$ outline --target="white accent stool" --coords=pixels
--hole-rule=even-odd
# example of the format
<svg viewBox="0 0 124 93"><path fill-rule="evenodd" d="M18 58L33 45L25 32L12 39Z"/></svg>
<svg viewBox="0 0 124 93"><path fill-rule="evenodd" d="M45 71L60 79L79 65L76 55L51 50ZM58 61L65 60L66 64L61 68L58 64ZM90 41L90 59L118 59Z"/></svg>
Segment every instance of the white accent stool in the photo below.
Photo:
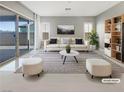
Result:
<svg viewBox="0 0 124 93"><path fill-rule="evenodd" d="M110 76L111 79L111 77L112 69L111 64L103 59L87 59L86 62L86 68L88 72L92 75L91 77L93 78L93 76L104 77L106 76Z"/></svg>
<svg viewBox="0 0 124 93"><path fill-rule="evenodd" d="M21 59L23 63L22 66L23 78L25 74L28 75L38 75L39 78L41 71L43 71L42 66L42 59L40 58L25 58Z"/></svg>

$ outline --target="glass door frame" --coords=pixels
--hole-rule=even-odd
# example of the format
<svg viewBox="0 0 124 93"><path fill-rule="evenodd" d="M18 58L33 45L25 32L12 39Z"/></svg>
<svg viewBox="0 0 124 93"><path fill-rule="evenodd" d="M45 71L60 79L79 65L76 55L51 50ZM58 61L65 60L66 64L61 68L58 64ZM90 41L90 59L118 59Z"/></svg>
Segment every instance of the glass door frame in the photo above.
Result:
<svg viewBox="0 0 124 93"><path fill-rule="evenodd" d="M16 46L15 61L16 61L15 64L15 72L19 67L19 59L20 55L19 51L20 53L19 45L20 47L19 42L19 17L26 18L24 17L23 17L17 14L16 17L15 28L16 38L15 42L16 40L15 45L16 43L15 47ZM29 51L27 52L30 52L30 32L31 34L30 27L30 21L31 21L33 20L27 19L28 20L27 29L27 35L28 45L28 49ZM35 28L34 31L35 33ZM35 21L33 21L33 22L34 22ZM35 23L34 24L35 26Z"/></svg>

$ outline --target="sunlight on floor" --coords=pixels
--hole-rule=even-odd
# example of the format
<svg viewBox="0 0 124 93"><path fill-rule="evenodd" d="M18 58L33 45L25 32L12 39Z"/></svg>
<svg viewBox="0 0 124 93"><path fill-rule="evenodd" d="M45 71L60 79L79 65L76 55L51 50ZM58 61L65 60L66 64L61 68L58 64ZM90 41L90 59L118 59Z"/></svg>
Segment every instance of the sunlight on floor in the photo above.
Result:
<svg viewBox="0 0 124 93"><path fill-rule="evenodd" d="M1 67L0 66L0 71L15 71L15 61L11 61L13 62L10 62L6 64Z"/></svg>
<svg viewBox="0 0 124 93"><path fill-rule="evenodd" d="M16 68L16 67L20 67L22 64L22 62L19 62L19 66L17 62L17 65L15 62L17 61L14 60L0 67L0 71L10 71L15 72Z"/></svg>
<svg viewBox="0 0 124 93"><path fill-rule="evenodd" d="M15 72L15 68L18 67L16 65L18 65L18 63L16 64L15 64L15 60L14 60L12 61L11 61L8 63L0 67L0 71L10 71ZM20 58L25 57L30 57L30 55L29 54L33 52L31 50L30 52L25 54L20 57ZM22 62L19 62L19 68L20 67L22 66ZM33 53L35 52L34 50Z"/></svg>

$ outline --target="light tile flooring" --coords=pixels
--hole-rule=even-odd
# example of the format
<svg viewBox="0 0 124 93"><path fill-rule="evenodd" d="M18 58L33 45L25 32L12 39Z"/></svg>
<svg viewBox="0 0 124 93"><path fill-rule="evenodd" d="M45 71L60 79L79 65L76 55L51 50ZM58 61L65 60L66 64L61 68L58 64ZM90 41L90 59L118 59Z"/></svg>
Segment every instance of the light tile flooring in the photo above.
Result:
<svg viewBox="0 0 124 93"><path fill-rule="evenodd" d="M22 66L22 63L17 62L14 60L10 62L9 62L6 64L0 67L0 71L8 71L15 72L17 67L18 67L18 68Z"/></svg>
<svg viewBox="0 0 124 93"><path fill-rule="evenodd" d="M101 83L101 79L103 78L97 78L91 79L89 76L89 74L44 74L42 75L38 78L37 76L29 77L22 77L22 74L17 74L10 72L0 72L0 91L21 92L19 91L23 92L23 91L27 92L42 91L40 92L45 91L49 92L50 91L55 92L59 91L60 92L78 92L86 92L84 91L93 92L113 92L124 91L124 75L120 78L121 80L121 82L117 84L105 84Z"/></svg>
<svg viewBox="0 0 124 93"><path fill-rule="evenodd" d="M14 72L15 70L15 61L11 61L13 62L10 62L0 67L0 71L9 71Z"/></svg>

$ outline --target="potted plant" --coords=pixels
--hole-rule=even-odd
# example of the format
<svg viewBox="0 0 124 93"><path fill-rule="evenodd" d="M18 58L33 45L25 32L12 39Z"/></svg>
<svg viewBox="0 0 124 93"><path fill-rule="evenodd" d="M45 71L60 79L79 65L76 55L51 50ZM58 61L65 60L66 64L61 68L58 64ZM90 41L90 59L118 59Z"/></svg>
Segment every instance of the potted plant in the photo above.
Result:
<svg viewBox="0 0 124 93"><path fill-rule="evenodd" d="M70 45L68 44L66 47L66 52L69 53L70 53L71 49Z"/></svg>
<svg viewBox="0 0 124 93"><path fill-rule="evenodd" d="M98 39L98 35L95 29L93 29L89 34L89 42L93 50L94 49L98 49L98 44L99 46L98 42L99 44Z"/></svg>

